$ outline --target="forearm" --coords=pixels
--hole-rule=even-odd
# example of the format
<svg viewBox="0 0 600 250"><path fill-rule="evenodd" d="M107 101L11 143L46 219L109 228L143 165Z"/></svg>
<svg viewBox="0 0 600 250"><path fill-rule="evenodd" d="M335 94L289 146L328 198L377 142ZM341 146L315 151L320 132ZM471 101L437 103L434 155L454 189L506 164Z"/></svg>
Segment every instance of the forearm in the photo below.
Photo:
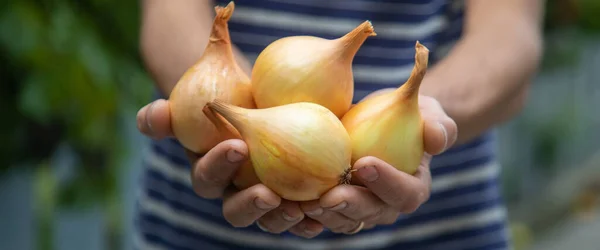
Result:
<svg viewBox="0 0 600 250"><path fill-rule="evenodd" d="M214 3L210 1L184 0L173 1L157 0L142 0L142 24L140 38L141 54L146 67L162 94L168 97L171 91L183 73L200 58L208 42L214 16ZM234 46L234 53L239 64L246 72L250 72L250 64Z"/></svg>
<svg viewBox="0 0 600 250"><path fill-rule="evenodd" d="M482 13L471 14L472 22L478 21L478 25L468 25L464 36L447 56L428 72L422 86L422 94L432 96L440 102L448 114L457 122L459 130L458 144L462 143L470 140L498 124L510 119L520 111L525 101L528 85L536 71L542 52L542 41L537 21L535 16L513 9L517 6L503 5L498 7L485 18L481 17Z"/></svg>

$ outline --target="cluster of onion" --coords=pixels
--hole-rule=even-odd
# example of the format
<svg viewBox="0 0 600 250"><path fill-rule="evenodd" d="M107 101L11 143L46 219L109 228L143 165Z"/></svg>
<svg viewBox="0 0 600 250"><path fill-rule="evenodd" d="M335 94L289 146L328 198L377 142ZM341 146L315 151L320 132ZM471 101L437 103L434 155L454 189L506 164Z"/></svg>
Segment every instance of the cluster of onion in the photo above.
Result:
<svg viewBox="0 0 600 250"><path fill-rule="evenodd" d="M207 48L199 61L188 70L177 84L169 98L172 117L172 125L175 135L187 149L202 154L223 140L234 138L242 139L248 144L250 161L238 171L233 183L241 189L261 182L286 200L303 201L318 199L321 195L337 185L350 182L353 162L364 156L375 156L391 164L398 169L411 174L415 172L423 153L422 123L418 105L418 90L427 67L428 50L417 41L416 47L415 66L409 80L394 92L369 98L351 107L354 85L352 67L352 62L357 52L367 38L376 34L370 21L366 21L338 39L327 39L311 36L294 36L282 38L268 45L257 58L250 78L243 72L234 60L227 23L234 11L234 3L230 2L226 7L215 7L216 15Z"/></svg>

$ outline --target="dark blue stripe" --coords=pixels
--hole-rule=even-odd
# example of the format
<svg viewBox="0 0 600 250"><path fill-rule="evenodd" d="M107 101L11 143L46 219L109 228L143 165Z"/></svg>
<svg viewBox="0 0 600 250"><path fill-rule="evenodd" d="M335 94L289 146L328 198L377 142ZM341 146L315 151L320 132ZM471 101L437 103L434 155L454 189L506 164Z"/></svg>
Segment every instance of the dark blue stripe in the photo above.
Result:
<svg viewBox="0 0 600 250"><path fill-rule="evenodd" d="M396 224L398 225L392 227L411 225L415 225L427 222L438 220L443 220L463 215L480 212L494 207L501 206L503 201L501 197L496 197L496 198L466 205L459 206L447 209L440 210L433 212L429 213L417 214L405 215L408 217L400 218Z"/></svg>
<svg viewBox="0 0 600 250"><path fill-rule="evenodd" d="M450 242L454 240L470 238L476 239L476 237L487 234L498 232L498 236L488 240L495 242L502 241L507 241L506 237L500 236L505 228L505 224L501 222L497 222L482 227L478 227L467 229L460 230L455 232L447 233L419 240L403 242L387 247L387 249L421 249L435 245L441 244L446 242ZM470 244L466 241L465 244L461 245L460 248L446 248L444 249L449 250L458 249L463 250Z"/></svg>
<svg viewBox="0 0 600 250"><path fill-rule="evenodd" d="M429 4L436 1L437 0L362 0L366 2L385 3L398 3L400 2L404 4L423 5Z"/></svg>
<svg viewBox="0 0 600 250"><path fill-rule="evenodd" d="M162 182L166 185L170 186L173 189L180 193L184 193L192 197L197 197L199 202L208 203L212 204L219 207L222 206L222 200L218 199L204 199L200 197L195 193L193 189L186 185L176 181L170 179L161 173L157 171L151 169L147 169L145 175L146 173L145 179L146 183L153 181ZM144 189L147 189L151 187L148 187Z"/></svg>
<svg viewBox="0 0 600 250"><path fill-rule="evenodd" d="M190 164L184 153L182 147L179 146L175 147L169 147L168 143L153 143L152 150L158 155L166 158L166 160L179 168L188 169L190 168Z"/></svg>
<svg viewBox="0 0 600 250"><path fill-rule="evenodd" d="M494 232L498 232L498 237L492 237L488 240L494 242L487 245L488 248L493 245L506 244L507 239L505 239L503 232L505 228L505 224L501 222L497 223L493 223L480 227L466 228L449 233L446 233L417 240L412 240L401 242L382 248L383 249L420 249L434 244L438 244L464 238L474 238L481 235L489 234ZM241 246L227 242L219 241L186 228L177 226L170 223L155 216L146 214L141 214L141 220L150 222L156 226L163 226L171 231L175 234L198 240L200 242L204 241L210 244L219 245L223 247L240 249ZM144 227L144 223L140 223L140 227L145 239L153 243L157 243L175 249L188 249L186 248L175 248L174 244L170 243L168 238L155 236L151 231L147 230L150 227ZM332 234L333 237L323 238L324 234L320 234L316 239L329 239L333 240L342 238L353 237L351 236L336 234ZM461 249L464 249L468 246L463 245ZM244 249L251 249L246 245ZM195 248L201 247L199 246L192 246ZM371 230L364 233L373 232ZM265 249L263 246L259 249ZM299 238L295 236L293 238ZM481 247L476 249L482 249ZM175 239L170 240L174 241Z"/></svg>
<svg viewBox="0 0 600 250"><path fill-rule="evenodd" d="M453 189L435 192L431 193L429 201L432 202L443 202L443 200L461 196L466 195L473 193L485 191L489 189L499 189L498 177L494 177L493 179L486 179L479 182L462 187L458 188L453 188Z"/></svg>
<svg viewBox="0 0 600 250"><path fill-rule="evenodd" d="M365 55L366 52L359 50L353 61L353 66L364 66L385 67L389 67L391 71L395 70L394 68L410 65L414 64L414 58L412 57L384 58ZM259 54L268 44L263 45L249 44L244 42L244 37L238 37L235 42L236 46L246 53L254 53ZM425 43L431 42L434 40L430 39L423 42ZM400 82L397 83L396 86L398 86ZM410 48L414 47L414 45Z"/></svg>
<svg viewBox="0 0 600 250"><path fill-rule="evenodd" d="M447 175L453 174L475 168L481 167L487 163L493 162L495 158L493 155L487 155L487 154L480 157L472 160L466 161L459 165L446 166L437 168L432 168L431 171L432 178Z"/></svg>
<svg viewBox="0 0 600 250"><path fill-rule="evenodd" d="M438 158L445 157L452 157L453 154L456 153L468 150L474 149L479 147L483 144L488 143L493 140L493 136L491 132L488 131L481 135L475 138L469 142L461 145L455 146L449 149L445 152L439 156L434 157L432 160L434 163Z"/></svg>
<svg viewBox="0 0 600 250"><path fill-rule="evenodd" d="M174 250L193 250L193 248L186 248L178 247L170 242L168 238L163 238L163 237L151 234L143 233L142 236L144 241L149 242L147 243L153 244L164 247ZM140 229L140 231L145 231L144 229Z"/></svg>
<svg viewBox="0 0 600 250"><path fill-rule="evenodd" d="M239 249L257 249L255 248L240 248L241 246L228 242L217 240L209 236L204 235L190 230L184 227L178 226L168 222L156 216L150 214L142 213L140 216L141 221L146 221L151 223L155 226L161 226L166 229L170 231L175 235L184 236L188 238L194 239L199 242L204 242L215 245L223 247ZM145 237L149 237L156 242L162 243L170 246L171 247L175 247L174 244L169 242L176 239L167 239L153 235L151 231L145 230L149 227L144 227L145 222L140 222L140 229ZM208 249L201 246L187 246L190 248L182 248L185 249ZM248 231L243 229L232 229L238 231ZM181 245L183 243L179 242L177 243Z"/></svg>
<svg viewBox="0 0 600 250"><path fill-rule="evenodd" d="M484 246L477 247L464 249L465 250L492 250L505 249L509 249L509 247L508 240L504 240L500 241L484 245Z"/></svg>
<svg viewBox="0 0 600 250"><path fill-rule="evenodd" d="M239 2L236 6L243 7L249 7L281 12L306 15L308 17L324 17L341 18L376 21L387 22L392 22L415 23L426 21L430 17L434 15L438 15L445 12L445 7L449 3L444 3L438 6L434 9L428 9L427 15L419 14L404 13L401 15L382 10L386 6L380 6L376 3L363 3L364 10L352 10L327 7L322 7L318 5L311 6L303 4L296 4L274 1L256 0Z"/></svg>

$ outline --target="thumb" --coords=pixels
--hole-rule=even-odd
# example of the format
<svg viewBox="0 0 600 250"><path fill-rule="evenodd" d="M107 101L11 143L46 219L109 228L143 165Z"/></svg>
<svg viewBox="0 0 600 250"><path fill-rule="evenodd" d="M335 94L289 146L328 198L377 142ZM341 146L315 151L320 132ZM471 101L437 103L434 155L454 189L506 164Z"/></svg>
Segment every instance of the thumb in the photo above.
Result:
<svg viewBox="0 0 600 250"><path fill-rule="evenodd" d="M155 139L161 139L166 137L173 136L170 117L170 109L168 100L160 99L145 106L138 111L137 116L137 126L139 131L145 135Z"/></svg>
<svg viewBox="0 0 600 250"><path fill-rule="evenodd" d="M458 133L456 123L451 119L447 117L443 117L442 119L425 119L424 124L424 135L425 151L432 155L437 155L442 153L449 148L455 143Z"/></svg>

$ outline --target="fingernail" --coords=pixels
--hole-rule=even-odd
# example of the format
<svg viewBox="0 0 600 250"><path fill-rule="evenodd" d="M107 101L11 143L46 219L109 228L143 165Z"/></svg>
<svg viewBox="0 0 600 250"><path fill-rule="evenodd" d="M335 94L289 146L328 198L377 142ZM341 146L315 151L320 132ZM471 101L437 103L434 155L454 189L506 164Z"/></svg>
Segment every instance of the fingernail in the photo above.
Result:
<svg viewBox="0 0 600 250"><path fill-rule="evenodd" d="M229 150L227 153L227 159L232 163L236 163L241 161L244 159L244 155L235 150Z"/></svg>
<svg viewBox="0 0 600 250"><path fill-rule="evenodd" d="M258 221L256 221L256 224L258 228L265 232L269 232L269 230L265 227Z"/></svg>
<svg viewBox="0 0 600 250"><path fill-rule="evenodd" d="M348 205L346 201L344 201L342 202L337 205L330 208L328 209L334 211L338 211L343 209L347 207L347 205Z"/></svg>
<svg viewBox="0 0 600 250"><path fill-rule="evenodd" d="M267 209L271 209L275 207L274 205L271 205L267 203L261 199L260 198L256 198L254 202L256 207L259 207L257 208L265 210Z"/></svg>
<svg viewBox="0 0 600 250"><path fill-rule="evenodd" d="M445 151L447 149L448 141L449 141L448 134L445 127L442 123L438 122L438 124L440 127L444 136L444 146L441 152L440 153Z"/></svg>
<svg viewBox="0 0 600 250"><path fill-rule="evenodd" d="M304 232L307 236L314 236L317 232L307 229L305 229Z"/></svg>
<svg viewBox="0 0 600 250"><path fill-rule="evenodd" d="M148 108L147 112L146 113L146 124L148 128L150 133L153 134L155 134L154 133L151 121L151 116L154 105L158 102L156 101L154 102L152 102Z"/></svg>
<svg viewBox="0 0 600 250"><path fill-rule="evenodd" d="M359 168L358 173L359 177L365 181L372 182L378 179L379 176L377 171L375 167L373 166L367 166L365 167Z"/></svg>
<svg viewBox="0 0 600 250"><path fill-rule="evenodd" d="M321 208L317 208L317 209L310 211L309 211L305 213L309 215L316 216L321 215L323 213L323 209Z"/></svg>
<svg viewBox="0 0 600 250"><path fill-rule="evenodd" d="M283 219L289 222L293 222L297 220L299 218L297 217L293 217L289 215L289 214L284 211L282 213L282 217L285 218Z"/></svg>

